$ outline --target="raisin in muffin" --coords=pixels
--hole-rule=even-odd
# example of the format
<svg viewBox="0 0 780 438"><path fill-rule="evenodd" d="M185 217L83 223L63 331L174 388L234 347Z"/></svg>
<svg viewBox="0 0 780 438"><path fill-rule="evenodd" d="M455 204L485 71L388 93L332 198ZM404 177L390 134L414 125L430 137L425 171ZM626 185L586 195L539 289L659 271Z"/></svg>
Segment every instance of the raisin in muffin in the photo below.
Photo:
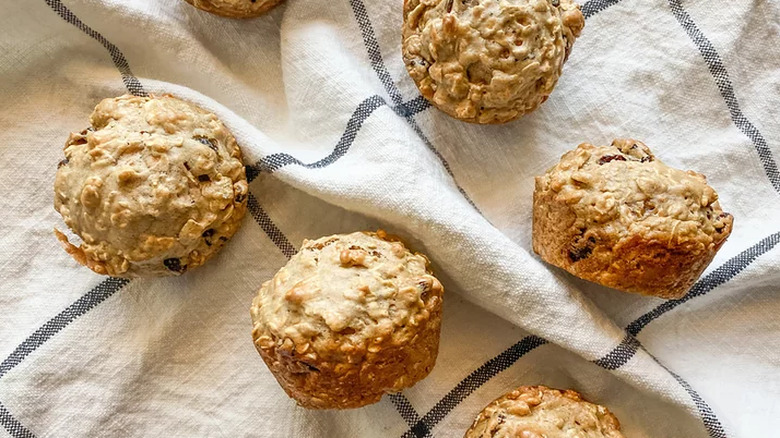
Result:
<svg viewBox="0 0 780 438"><path fill-rule="evenodd" d="M171 96L141 97L127 95L100 101L91 116L91 126L80 133L72 133L64 147L65 156L56 173L54 205L66 224L83 241L78 247L70 243L64 234L55 230L65 249L79 262L100 274L122 277L135 277L179 275L202 264L214 255L238 229L245 213L248 187L240 150L233 136L214 114Z"/></svg>
<svg viewBox="0 0 780 438"><path fill-rule="evenodd" d="M617 418L605 407L585 401L578 392L570 390L563 391L540 386L523 386L493 401L479 414L471 427L463 438L517 437L522 438L566 438L570 437L593 438L623 438Z"/></svg>
<svg viewBox="0 0 780 438"><path fill-rule="evenodd" d="M584 18L577 4L568 0L404 0L402 40L403 58L407 69L423 96L437 107L451 116L464 121L483 124L505 123L535 110L548 98L556 84L573 45L584 26Z"/></svg>
<svg viewBox="0 0 780 438"><path fill-rule="evenodd" d="M584 279L617 289L670 299L683 297L711 261L732 231L733 216L722 211L716 193L699 173L671 168L655 158L647 146L636 140L618 139L609 146L582 144L562 157L559 163L544 175L536 178L533 212L533 249L546 261Z"/></svg>
<svg viewBox="0 0 780 438"><path fill-rule="evenodd" d="M380 230L376 233L362 232L325 237L312 241L304 241L302 248L273 278L263 284L252 304L253 338L257 350L284 390L303 407L319 409L356 408L379 401L384 393L401 391L427 376L433 367L437 356L440 330L443 287L430 271L428 258L421 254L413 254L399 241Z"/></svg>
<svg viewBox="0 0 780 438"><path fill-rule="evenodd" d="M281 2L283 0L184 0L192 5L202 10L218 15L230 18L252 18L263 14Z"/></svg>

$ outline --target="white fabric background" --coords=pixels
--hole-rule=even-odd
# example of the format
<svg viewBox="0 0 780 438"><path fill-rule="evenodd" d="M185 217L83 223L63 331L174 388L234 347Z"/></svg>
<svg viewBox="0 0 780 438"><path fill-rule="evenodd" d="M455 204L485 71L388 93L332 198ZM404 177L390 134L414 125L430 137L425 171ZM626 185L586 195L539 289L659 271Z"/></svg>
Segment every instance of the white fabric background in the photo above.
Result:
<svg viewBox="0 0 780 438"><path fill-rule="evenodd" d="M620 418L628 437L770 437L780 431L780 223L780 178L770 167L780 158L780 6L769 0L710 2L703 0L591 0L583 6L589 18L554 94L540 110L512 124L485 127L460 123L425 105L405 72L400 55L401 0L292 0L262 18L238 22L203 13L177 0L0 0L0 169L0 208L4 225L0 239L0 433L16 437L124 436L327 437L461 436L481 407L517 385L538 383L580 390L590 399L606 405ZM77 265L57 244L51 229L62 224L52 205L52 181L68 132L82 130L98 100L128 92L118 69L125 61L146 92L175 94L216 112L235 133L249 164L262 171L251 184L253 213L221 255L202 268L175 279L134 280L126 284L100 277ZM306 411L288 400L253 349L248 307L261 282L272 276L304 238L380 227L390 230L430 256L446 290L440 357L432 374L415 387L363 409L340 412ZM677 303L620 293L581 281L542 263L530 250L532 180L580 142L604 143L625 135L643 140L668 164L704 172L735 219L735 230L689 298ZM335 152L325 167L274 166L284 153L311 164Z"/></svg>

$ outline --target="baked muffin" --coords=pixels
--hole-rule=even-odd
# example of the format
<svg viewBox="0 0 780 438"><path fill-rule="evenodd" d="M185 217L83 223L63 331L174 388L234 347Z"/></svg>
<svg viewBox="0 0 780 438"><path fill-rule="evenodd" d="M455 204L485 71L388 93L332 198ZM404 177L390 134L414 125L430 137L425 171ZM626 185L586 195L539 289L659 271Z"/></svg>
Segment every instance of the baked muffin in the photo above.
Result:
<svg viewBox="0 0 780 438"><path fill-rule="evenodd" d="M585 401L578 392L570 390L563 391L540 386L523 386L493 401L479 414L471 427L465 434L465 438L515 438L567 438L571 437L588 438L623 438L617 418L605 407Z"/></svg>
<svg viewBox="0 0 780 438"><path fill-rule="evenodd" d="M184 0L192 5L202 10L218 15L230 18L252 18L263 14L281 2L283 0Z"/></svg>
<svg viewBox="0 0 780 438"><path fill-rule="evenodd" d="M404 0L402 40L403 58L407 69L423 96L434 105L451 116L464 121L483 124L505 123L535 110L548 98L557 82L569 53L585 22L578 5L569 0Z"/></svg>
<svg viewBox="0 0 780 438"><path fill-rule="evenodd" d="M325 237L312 241L304 241L302 248L273 278L263 284L252 304L253 338L257 350L284 390L303 407L319 409L357 408L379 401L384 393L401 391L427 376L433 367L437 356L440 330L443 287L430 271L428 258L421 254L413 254L399 241L380 230L376 233L362 232Z"/></svg>
<svg viewBox="0 0 780 438"><path fill-rule="evenodd" d="M636 140L618 139L609 146L582 144L562 157L559 163L544 175L536 178L533 211L533 249L547 262L564 269L578 277L617 289L670 299L683 297L710 262L731 233L733 217L722 210L716 193L699 173L671 168L655 158L647 146Z"/></svg>
<svg viewBox="0 0 780 438"><path fill-rule="evenodd" d="M240 150L233 136L214 114L171 96L143 97L127 95L100 101L90 118L91 126L80 133L71 133L64 148L65 159L59 163L54 186L54 205L66 224L83 241L78 247L70 243L64 234L55 230L65 249L80 263L100 274L122 277L135 277L179 275L202 264L214 255L238 229L245 213L248 187Z"/></svg>

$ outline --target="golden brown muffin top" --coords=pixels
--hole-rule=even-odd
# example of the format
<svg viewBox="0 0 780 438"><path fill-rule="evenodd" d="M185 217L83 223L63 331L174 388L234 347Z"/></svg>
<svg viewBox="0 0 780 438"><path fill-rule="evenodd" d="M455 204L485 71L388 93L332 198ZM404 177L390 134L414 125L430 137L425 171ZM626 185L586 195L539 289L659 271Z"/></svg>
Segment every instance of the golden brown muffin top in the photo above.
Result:
<svg viewBox="0 0 780 438"><path fill-rule="evenodd" d="M214 114L171 96L138 97L126 95L101 101L91 115L91 126L80 133L72 133L64 147L65 159L60 163L55 180L55 207L61 214L65 222L83 241L80 248L70 244L62 233L57 233L67 250L79 261L100 274L129 277L179 274L202 263L235 232L244 213L248 188L240 150L233 136Z"/></svg>
<svg viewBox="0 0 780 438"><path fill-rule="evenodd" d="M499 398L491 403L480 413L471 427L464 436L467 438L623 438L618 420L607 408L585 401L578 392L567 390L563 391L540 386L523 386Z"/></svg>
<svg viewBox="0 0 780 438"><path fill-rule="evenodd" d="M225 17L232 18L249 18L256 17L265 13L281 2L283 0L185 0L199 9Z"/></svg>
<svg viewBox="0 0 780 438"><path fill-rule="evenodd" d="M312 241L305 241L300 251L270 280L263 284L253 302L251 312L254 325L253 336L259 348L295 349L298 354L313 361L320 359L352 363L391 339L393 344L404 345L418 330L418 326L428 320L432 297L440 298L443 288L437 279L430 274L428 258L420 254L413 254L401 243L380 230L376 233L362 232L325 237Z"/></svg>
<svg viewBox="0 0 780 438"><path fill-rule="evenodd" d="M584 26L584 18L577 4L569 0L404 0L403 56L408 72L417 84L422 94L439 108L456 118L474 123L503 123L534 110L548 97L557 82L570 49Z"/></svg>
<svg viewBox="0 0 780 438"><path fill-rule="evenodd" d="M722 210L718 202L718 195L707 183L703 174L671 168L656 158L644 143L630 139L617 139L609 146L596 146L585 143L565 154L557 165L536 179L537 191L554 191L556 200L569 206L577 217L572 227L587 230L585 237L595 233L613 236L618 240L638 235L647 240L658 240L675 244L693 241L699 242L705 246L718 245L730 235L733 218ZM574 248L574 252L588 250L587 244L580 249ZM575 253L572 262L578 258Z"/></svg>

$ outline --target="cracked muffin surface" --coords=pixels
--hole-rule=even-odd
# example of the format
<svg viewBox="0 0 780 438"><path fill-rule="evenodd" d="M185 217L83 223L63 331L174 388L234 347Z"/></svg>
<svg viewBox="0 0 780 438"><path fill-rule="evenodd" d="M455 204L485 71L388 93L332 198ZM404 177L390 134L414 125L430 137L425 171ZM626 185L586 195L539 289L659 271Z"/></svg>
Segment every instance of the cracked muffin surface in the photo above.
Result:
<svg viewBox="0 0 780 438"><path fill-rule="evenodd" d="M72 133L64 146L65 159L59 163L54 186L54 205L66 224L82 241L79 247L70 243L64 233L54 230L66 250L80 263L100 274L122 277L139 277L179 275L202 264L218 252L237 230L245 213L248 187L240 150L233 136L215 115L191 104L170 96L141 97L126 95L101 101L90 117L91 126L80 133Z"/></svg>
<svg viewBox="0 0 780 438"><path fill-rule="evenodd" d="M477 417L463 438L568 438L572 437L585 438L623 438L618 420L606 407L588 402L576 391L551 389L544 386L523 386L491 402Z"/></svg>
<svg viewBox="0 0 780 438"><path fill-rule="evenodd" d="M283 1L284 0L184 0L199 9L218 15L230 18L251 18L256 17L265 13Z"/></svg>
<svg viewBox="0 0 780 438"><path fill-rule="evenodd" d="M432 274L427 257L409 251L401 242L380 230L376 233L358 232L305 241L299 252L268 281L262 285L251 307L253 326L252 336L257 350L284 390L303 407L321 409L354 408L377 402L386 393L399 391L426 377L433 367L438 353L443 287Z"/></svg>
<svg viewBox="0 0 780 438"><path fill-rule="evenodd" d="M577 4L569 0L405 0L402 36L402 54L407 69L423 96L452 117L469 122L484 124L503 123L513 120L538 108L549 96L561 75L563 66L575 41L584 26L584 18Z"/></svg>
<svg viewBox="0 0 780 438"><path fill-rule="evenodd" d="M701 173L671 168L657 159L643 143L630 139L617 139L609 146L596 146L586 143L563 155L559 163L542 176L536 178L533 212L533 249L546 261L584 279L617 289L670 299L682 297L696 281L731 233L734 218L722 210L716 193Z"/></svg>

